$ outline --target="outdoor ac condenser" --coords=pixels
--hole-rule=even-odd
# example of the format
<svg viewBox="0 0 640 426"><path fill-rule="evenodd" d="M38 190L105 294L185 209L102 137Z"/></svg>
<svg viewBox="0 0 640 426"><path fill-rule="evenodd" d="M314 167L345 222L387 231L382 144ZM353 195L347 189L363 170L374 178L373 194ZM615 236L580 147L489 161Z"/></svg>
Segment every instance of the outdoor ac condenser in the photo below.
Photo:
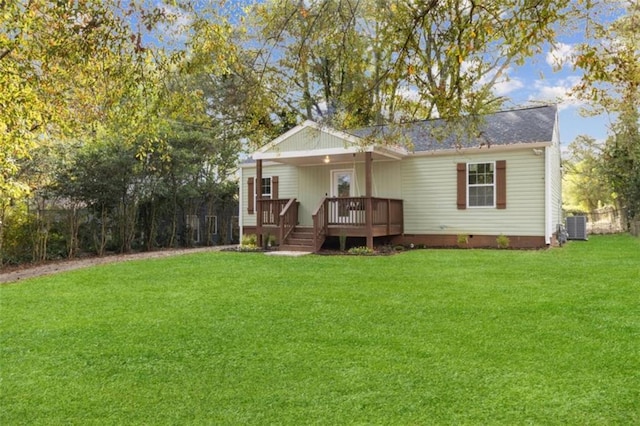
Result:
<svg viewBox="0 0 640 426"><path fill-rule="evenodd" d="M587 216L571 216L566 218L566 230L568 234L568 240L587 240L587 226L586 228Z"/></svg>

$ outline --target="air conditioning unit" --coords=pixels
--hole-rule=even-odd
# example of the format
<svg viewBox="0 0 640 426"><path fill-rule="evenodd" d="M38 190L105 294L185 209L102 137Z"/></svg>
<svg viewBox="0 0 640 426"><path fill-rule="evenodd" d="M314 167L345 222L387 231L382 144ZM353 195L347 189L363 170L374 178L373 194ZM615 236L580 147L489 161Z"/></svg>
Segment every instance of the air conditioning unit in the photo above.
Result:
<svg viewBox="0 0 640 426"><path fill-rule="evenodd" d="M566 229L568 236L568 240L587 240L587 216L571 216L566 218Z"/></svg>

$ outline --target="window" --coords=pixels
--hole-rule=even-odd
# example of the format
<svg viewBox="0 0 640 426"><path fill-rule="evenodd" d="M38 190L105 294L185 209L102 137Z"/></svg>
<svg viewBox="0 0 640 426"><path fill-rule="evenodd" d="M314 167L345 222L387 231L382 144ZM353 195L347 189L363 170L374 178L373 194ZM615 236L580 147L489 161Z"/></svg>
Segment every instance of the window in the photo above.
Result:
<svg viewBox="0 0 640 426"><path fill-rule="evenodd" d="M271 199L272 197L272 180L271 176L266 178L262 178L261 189L261 194L263 199Z"/></svg>
<svg viewBox="0 0 640 426"><path fill-rule="evenodd" d="M457 182L456 189L457 195L456 197L457 209L463 210L469 207L494 207L499 210L507 208L507 173L505 160L498 160L494 162L478 163L456 163Z"/></svg>
<svg viewBox="0 0 640 426"><path fill-rule="evenodd" d="M218 225L217 216L213 215L208 215L205 217L207 229L208 234L213 236L218 234Z"/></svg>
<svg viewBox="0 0 640 426"><path fill-rule="evenodd" d="M470 207L495 207L495 163L469 163L467 166L467 172L468 196L467 205Z"/></svg>
<svg viewBox="0 0 640 426"><path fill-rule="evenodd" d="M194 243L200 243L200 221L198 215L186 215L186 220L187 230L189 233L189 240Z"/></svg>

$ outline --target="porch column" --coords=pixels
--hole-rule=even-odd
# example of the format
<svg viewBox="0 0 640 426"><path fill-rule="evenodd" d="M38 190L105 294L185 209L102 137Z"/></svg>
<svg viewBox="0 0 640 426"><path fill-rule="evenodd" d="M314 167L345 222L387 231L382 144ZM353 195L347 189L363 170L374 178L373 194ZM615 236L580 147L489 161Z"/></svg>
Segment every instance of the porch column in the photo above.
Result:
<svg viewBox="0 0 640 426"><path fill-rule="evenodd" d="M372 249L374 248L373 239L373 213L372 190L372 152L365 152L365 185L366 207L365 214L366 236L366 243L368 248Z"/></svg>
<svg viewBox="0 0 640 426"><path fill-rule="evenodd" d="M255 184L256 210L256 231L257 243L258 247L262 247L262 236L263 214L263 204L261 203L262 193L262 160L258 158L256 165L256 180Z"/></svg>

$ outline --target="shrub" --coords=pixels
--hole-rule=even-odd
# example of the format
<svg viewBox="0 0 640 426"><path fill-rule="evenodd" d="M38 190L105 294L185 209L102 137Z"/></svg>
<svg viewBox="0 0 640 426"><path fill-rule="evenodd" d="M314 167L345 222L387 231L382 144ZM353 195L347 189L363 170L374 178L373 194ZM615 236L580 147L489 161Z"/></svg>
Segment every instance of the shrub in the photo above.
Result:
<svg viewBox="0 0 640 426"><path fill-rule="evenodd" d="M238 248L239 251L246 252L259 251L262 249L257 246L257 236L254 234L247 234L242 236L240 245Z"/></svg>
<svg viewBox="0 0 640 426"><path fill-rule="evenodd" d="M461 246L467 245L468 244L468 240L469 238L467 234L458 234L457 237L457 244Z"/></svg>
<svg viewBox="0 0 640 426"><path fill-rule="evenodd" d="M509 247L510 243L510 239L506 236L502 234L500 234L496 239L496 241L498 248L503 249L505 249Z"/></svg>
<svg viewBox="0 0 640 426"><path fill-rule="evenodd" d="M370 255L375 254L373 250L365 246L361 246L359 247L353 247L348 250L348 253L354 255Z"/></svg>
<svg viewBox="0 0 640 426"><path fill-rule="evenodd" d="M241 243L242 246L256 246L257 244L257 236L254 234L247 234L242 236Z"/></svg>

